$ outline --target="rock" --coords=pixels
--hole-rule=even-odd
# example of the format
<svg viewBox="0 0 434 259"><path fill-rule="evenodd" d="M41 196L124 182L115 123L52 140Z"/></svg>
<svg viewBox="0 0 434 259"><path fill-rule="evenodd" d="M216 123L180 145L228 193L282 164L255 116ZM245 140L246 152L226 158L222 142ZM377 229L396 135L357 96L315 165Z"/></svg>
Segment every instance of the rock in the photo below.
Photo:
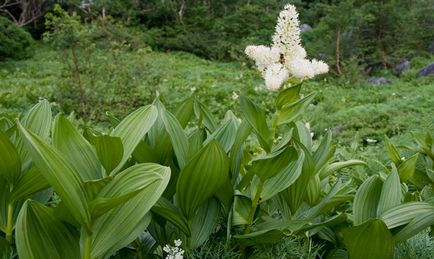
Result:
<svg viewBox="0 0 434 259"><path fill-rule="evenodd" d="M400 75L405 71L411 68L411 62L409 60L405 59L403 60L395 66L395 74L399 76Z"/></svg>
<svg viewBox="0 0 434 259"><path fill-rule="evenodd" d="M429 46L428 46L427 50L432 53L434 53L434 42L433 40Z"/></svg>
<svg viewBox="0 0 434 259"><path fill-rule="evenodd" d="M301 24L300 27L300 29L302 33L305 32L312 30L312 27L308 24Z"/></svg>
<svg viewBox="0 0 434 259"><path fill-rule="evenodd" d="M390 80L384 77L371 77L367 79L368 83L373 84L379 85L390 84L391 82Z"/></svg>
<svg viewBox="0 0 434 259"><path fill-rule="evenodd" d="M425 78L425 76L434 75L434 62L430 64L425 67L419 71L418 75L420 76L424 76Z"/></svg>

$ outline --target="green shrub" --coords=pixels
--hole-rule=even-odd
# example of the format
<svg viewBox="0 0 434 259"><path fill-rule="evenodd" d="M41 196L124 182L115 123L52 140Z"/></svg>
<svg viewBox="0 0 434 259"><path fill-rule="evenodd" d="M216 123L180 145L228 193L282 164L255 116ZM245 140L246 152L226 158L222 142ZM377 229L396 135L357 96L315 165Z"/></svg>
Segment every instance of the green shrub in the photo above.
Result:
<svg viewBox="0 0 434 259"><path fill-rule="evenodd" d="M34 43L33 39L29 33L22 28L18 27L15 23L4 17L0 16L0 60L3 60L7 58L18 59L22 59L31 56Z"/></svg>

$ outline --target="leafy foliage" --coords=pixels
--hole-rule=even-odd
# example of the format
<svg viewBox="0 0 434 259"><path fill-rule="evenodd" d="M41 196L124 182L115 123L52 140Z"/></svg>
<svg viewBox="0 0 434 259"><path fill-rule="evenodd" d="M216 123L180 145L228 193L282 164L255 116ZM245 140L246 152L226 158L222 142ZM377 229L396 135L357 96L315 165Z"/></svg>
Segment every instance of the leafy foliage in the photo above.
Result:
<svg viewBox="0 0 434 259"><path fill-rule="evenodd" d="M19 27L7 18L0 16L0 61L8 58L15 59L22 59L31 56L34 43L32 36L26 31L22 28Z"/></svg>

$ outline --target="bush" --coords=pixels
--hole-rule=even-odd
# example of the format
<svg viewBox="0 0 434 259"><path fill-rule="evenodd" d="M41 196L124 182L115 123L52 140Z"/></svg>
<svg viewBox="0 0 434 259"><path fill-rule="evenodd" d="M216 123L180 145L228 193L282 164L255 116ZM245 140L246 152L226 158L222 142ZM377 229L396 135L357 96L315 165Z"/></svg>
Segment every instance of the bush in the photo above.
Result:
<svg viewBox="0 0 434 259"><path fill-rule="evenodd" d="M32 52L32 48L34 44L34 42L30 34L26 31L18 26L8 19L0 16L0 60L3 60L7 58L18 59L22 59L30 56Z"/></svg>

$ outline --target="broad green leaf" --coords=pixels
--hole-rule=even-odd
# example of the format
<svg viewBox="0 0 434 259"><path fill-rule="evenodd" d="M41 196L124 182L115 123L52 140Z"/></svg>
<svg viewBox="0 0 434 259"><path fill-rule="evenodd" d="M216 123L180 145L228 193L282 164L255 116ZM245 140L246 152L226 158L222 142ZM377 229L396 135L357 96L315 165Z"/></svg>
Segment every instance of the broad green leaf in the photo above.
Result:
<svg viewBox="0 0 434 259"><path fill-rule="evenodd" d="M189 144L189 151L188 160L190 160L192 158L202 149L204 142L206 131L206 130L198 128L191 133L188 140Z"/></svg>
<svg viewBox="0 0 434 259"><path fill-rule="evenodd" d="M177 159L179 165L181 169L184 168L188 161L189 142L187 136L182 127L178 121L173 114L166 110L162 110L161 114L161 118L168 133Z"/></svg>
<svg viewBox="0 0 434 259"><path fill-rule="evenodd" d="M433 225L434 225L434 211L429 212L425 213L419 215L414 218L403 228L397 233L393 236L395 242L402 242L406 240L419 233L425 229Z"/></svg>
<svg viewBox="0 0 434 259"><path fill-rule="evenodd" d="M335 172L347 167L359 165L367 166L367 163L363 161L359 160L347 160L349 161L338 162L332 163L328 165L321 170L319 174L321 179L323 179L332 174Z"/></svg>
<svg viewBox="0 0 434 259"><path fill-rule="evenodd" d="M51 108L49 103L45 99L31 108L22 118L21 123L24 127L38 136L44 141L48 139L50 134L52 118ZM28 151L24 146L23 138L18 138L16 144L19 153L21 157L21 163L25 165L30 162L30 157Z"/></svg>
<svg viewBox="0 0 434 259"><path fill-rule="evenodd" d="M416 168L416 164L418 159L418 153L415 154L401 163L400 164L398 167L399 177L400 175L401 182L404 182L410 179L414 174Z"/></svg>
<svg viewBox="0 0 434 259"><path fill-rule="evenodd" d="M334 155L335 151L335 147L331 144L332 138L332 136L331 131L328 131L326 136L324 137L316 151L314 152L313 157L314 161L316 165L316 171L319 171Z"/></svg>
<svg viewBox="0 0 434 259"><path fill-rule="evenodd" d="M39 171L33 166L17 181L11 194L10 201L15 202L37 192L41 191L50 187L49 183Z"/></svg>
<svg viewBox="0 0 434 259"><path fill-rule="evenodd" d="M35 164L39 171L56 191L62 199L66 206L77 221L84 225L88 226L90 220L90 216L87 207L88 203L83 181L78 173L74 169L72 165L56 150L47 144L39 137L25 129L19 122L18 127L31 156Z"/></svg>
<svg viewBox="0 0 434 259"><path fill-rule="evenodd" d="M398 151L395 146L391 143L389 138L386 135L385 138L385 144L387 151L393 162L397 165L398 165L402 162L401 157Z"/></svg>
<svg viewBox="0 0 434 259"><path fill-rule="evenodd" d="M185 216L190 219L193 217L199 206L218 191L229 178L229 162L225 152L217 141L213 140L207 145L181 170L177 184L177 197L179 205Z"/></svg>
<svg viewBox="0 0 434 259"><path fill-rule="evenodd" d="M290 104L296 101L300 96L300 92L302 84L297 84L297 85L287 88L279 92L279 95L277 96L275 105L278 110L282 108L282 107Z"/></svg>
<svg viewBox="0 0 434 259"><path fill-rule="evenodd" d="M112 175L118 172L123 166L129 158L138 144L144 137L147 132L148 132L155 122L158 116L158 112L157 108L153 105L149 105L140 108L130 114L120 122L116 128L111 132L110 136L115 136L121 138L124 150L122 159L118 166L112 171Z"/></svg>
<svg viewBox="0 0 434 259"><path fill-rule="evenodd" d="M250 212L252 205L252 201L248 198L244 196L239 195L235 195L233 209L231 226L245 225L248 224L248 220Z"/></svg>
<svg viewBox="0 0 434 259"><path fill-rule="evenodd" d="M94 144L96 151L97 157L96 159L100 161L101 164L104 168L107 175L111 173L120 163L123 157L124 151L122 142L121 138L107 135L99 135L94 138Z"/></svg>
<svg viewBox="0 0 434 259"><path fill-rule="evenodd" d="M354 198L353 205L353 220L355 226L359 225L370 219L377 218L377 213L378 205L381 193L382 186L382 182L378 176L371 176L360 186Z"/></svg>
<svg viewBox="0 0 434 259"><path fill-rule="evenodd" d="M102 188L94 200L89 203L89 207L91 212L92 218L94 220L108 211L131 199L143 190L156 183L162 181L162 175L158 172L154 172L156 164L137 164L126 169L114 176L112 180ZM169 173L171 168L163 167L159 170L167 170ZM152 173L147 172L151 170Z"/></svg>
<svg viewBox="0 0 434 259"><path fill-rule="evenodd" d="M288 165L287 168L280 173L266 180L264 184L264 189L261 195L261 203L271 198L275 195L291 186L298 178L301 174L305 155L301 151L298 155L297 152L294 148L293 151L293 157L287 161Z"/></svg>
<svg viewBox="0 0 434 259"><path fill-rule="evenodd" d="M403 198L399 176L395 166L392 163L392 172L388 176L385 181L382 188L377 210L377 216L380 216L383 212L400 204Z"/></svg>
<svg viewBox="0 0 434 259"><path fill-rule="evenodd" d="M238 129L237 132L234 143L231 150L230 154L231 160L231 177L235 180L239 173L242 161L243 147L244 144L246 139L247 139L250 134L252 129L249 123L244 120L243 120Z"/></svg>
<svg viewBox="0 0 434 259"><path fill-rule="evenodd" d="M312 148L313 144L311 132L310 131L305 124L299 121L298 120L295 124L296 131L294 135L295 138L311 153L312 153Z"/></svg>
<svg viewBox="0 0 434 259"><path fill-rule="evenodd" d="M18 216L16 226L16 241L18 254L20 258L32 259L53 258L75 259L80 258L80 250L78 238L79 233L66 225L57 218L53 209L31 200L27 200L24 204Z"/></svg>
<svg viewBox="0 0 434 259"><path fill-rule="evenodd" d="M84 183L88 198L89 202L90 201L94 200L101 191L106 185L112 181L113 177L110 176L96 180L87 181Z"/></svg>
<svg viewBox="0 0 434 259"><path fill-rule="evenodd" d="M193 97L189 97L178 105L176 108L174 113L173 113L179 122L182 128L185 128L193 115L194 115L194 99Z"/></svg>
<svg viewBox="0 0 434 259"><path fill-rule="evenodd" d="M382 221L377 219L372 219L359 226L352 227L344 230L343 233L344 243L348 251L349 258L354 259L378 258L379 259L393 258L395 244L390 232Z"/></svg>
<svg viewBox="0 0 434 259"><path fill-rule="evenodd" d="M146 163L150 162L157 163L159 162L159 159L158 154L156 154L155 150L152 149L149 144L144 141L140 141L136 148L132 154L135 160L140 163Z"/></svg>
<svg viewBox="0 0 434 259"><path fill-rule="evenodd" d="M8 181L10 185L14 185L17 180L21 174L21 160L19 155L14 145L10 142L8 137L4 133L0 131L0 177L4 177Z"/></svg>
<svg viewBox="0 0 434 259"><path fill-rule="evenodd" d="M98 158L93 147L75 128L68 119L65 118L62 114L58 114L55 118L53 128L52 141L53 145L74 168L81 176L83 180L90 180L97 179L102 177L101 168Z"/></svg>
<svg viewBox="0 0 434 259"><path fill-rule="evenodd" d="M141 179L154 178L156 174L161 178L155 181L143 189L129 200L107 212L96 220L93 228L92 257L107 257L130 243L140 235L145 229L150 222L146 215L162 195L169 181L170 175L170 168L155 164L140 164L139 167L144 169L143 173L136 176ZM125 192L118 186L113 186L102 191L106 195L114 196Z"/></svg>
<svg viewBox="0 0 434 259"><path fill-rule="evenodd" d="M219 216L219 203L212 198L202 204L202 205L198 210L196 214L193 218L191 222L191 242L192 243L188 244L190 249L195 249L202 245L206 241L208 240L210 236L215 230Z"/></svg>
<svg viewBox="0 0 434 259"><path fill-rule="evenodd" d="M174 205L169 201L163 197L161 197L156 204L152 207L151 211L157 214L165 219L169 221L175 226L181 230L182 232L188 236L192 236L191 235L190 229L185 218L176 206Z"/></svg>
<svg viewBox="0 0 434 259"><path fill-rule="evenodd" d="M196 116L199 120L210 132L214 132L217 127L217 124L213 117L211 113L206 106L196 99L194 101L194 112Z"/></svg>
<svg viewBox="0 0 434 259"><path fill-rule="evenodd" d="M315 93L311 93L302 99L288 105L283 106L281 109L276 111L277 121L277 125L281 125L289 123L295 120L299 115L303 113L314 98L315 97Z"/></svg>
<svg viewBox="0 0 434 259"><path fill-rule="evenodd" d="M230 118L216 129L207 139L204 143L204 145L208 144L212 139L214 139L218 141L222 146L224 148L225 152L230 152L231 148L235 141L237 130L237 125L236 118Z"/></svg>
<svg viewBox="0 0 434 259"><path fill-rule="evenodd" d="M296 214L295 213L305 199L307 186L311 178L315 173L315 165L312 157L310 154L302 144L295 142L298 147L299 152L303 152L305 157L303 163L302 171L300 176L297 179L294 184L293 184L287 189L283 191L282 195L289 206L292 214Z"/></svg>
<svg viewBox="0 0 434 259"><path fill-rule="evenodd" d="M283 173L287 172L287 169L291 166L290 162L296 160L296 150L293 148L288 147L288 148L280 150L276 152L269 154L265 155L265 156L253 161L250 169L249 170L253 171L264 183L268 179Z"/></svg>
<svg viewBox="0 0 434 259"><path fill-rule="evenodd" d="M321 191L320 180L318 174L317 174L312 177L311 178L307 186L306 191L306 200L308 204L312 206L316 204L320 198Z"/></svg>
<svg viewBox="0 0 434 259"><path fill-rule="evenodd" d="M240 95L240 103L242 112L245 118L251 126L256 134L261 145L266 151L271 151L272 138L271 133L266 121L266 115L264 110L259 107L246 97Z"/></svg>
<svg viewBox="0 0 434 259"><path fill-rule="evenodd" d="M434 212L434 206L428 203L424 202L411 202L399 205L388 210L383 213L380 218L384 221L388 228L390 229L401 226L407 224L417 217L424 214Z"/></svg>

